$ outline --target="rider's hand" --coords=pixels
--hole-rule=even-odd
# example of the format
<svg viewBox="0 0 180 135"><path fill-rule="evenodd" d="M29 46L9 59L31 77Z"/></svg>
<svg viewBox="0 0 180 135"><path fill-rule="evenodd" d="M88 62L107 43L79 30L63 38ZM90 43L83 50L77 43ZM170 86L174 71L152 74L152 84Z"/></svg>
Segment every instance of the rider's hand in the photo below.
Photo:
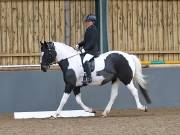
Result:
<svg viewBox="0 0 180 135"><path fill-rule="evenodd" d="M85 53L85 50L83 49L80 51L83 53Z"/></svg>
<svg viewBox="0 0 180 135"><path fill-rule="evenodd" d="M78 48L79 50L79 45L78 44L75 46L77 50Z"/></svg>

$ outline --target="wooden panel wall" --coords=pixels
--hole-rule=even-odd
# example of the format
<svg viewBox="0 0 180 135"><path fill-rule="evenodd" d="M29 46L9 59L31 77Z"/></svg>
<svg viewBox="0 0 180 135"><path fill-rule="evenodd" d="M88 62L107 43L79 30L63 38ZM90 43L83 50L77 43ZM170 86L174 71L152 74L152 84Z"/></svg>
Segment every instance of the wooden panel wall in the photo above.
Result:
<svg viewBox="0 0 180 135"><path fill-rule="evenodd" d="M141 60L180 60L180 5L180 1L176 0L167 1L165 0L157 0L159 1L151 0L109 0L109 45L112 50L118 50L125 51L131 53L136 54L140 56Z"/></svg>
<svg viewBox="0 0 180 135"><path fill-rule="evenodd" d="M0 0L0 65L23 64L39 64L39 41L49 40L58 41L64 41L64 21L63 23L64 17L64 1L59 1L27 0Z"/></svg>
<svg viewBox="0 0 180 135"><path fill-rule="evenodd" d="M95 15L95 1L93 0L73 0L71 1L70 2L70 6L71 22L71 43L70 41L71 46L74 46L75 45L82 40L83 40L84 36L84 31L85 29L83 21L86 16L91 13L94 13Z"/></svg>
<svg viewBox="0 0 180 135"><path fill-rule="evenodd" d="M45 40L50 41L54 41L65 42L65 26L66 28L65 19L65 13L64 0L0 0L0 65L4 65L35 64L39 64L39 54L40 48L39 41L43 41ZM82 40L84 31L83 19L87 14L95 12L95 2L92 0L69 0L70 4L70 11L71 15L69 16L71 24L71 33L70 37L71 45L75 45L78 41Z"/></svg>

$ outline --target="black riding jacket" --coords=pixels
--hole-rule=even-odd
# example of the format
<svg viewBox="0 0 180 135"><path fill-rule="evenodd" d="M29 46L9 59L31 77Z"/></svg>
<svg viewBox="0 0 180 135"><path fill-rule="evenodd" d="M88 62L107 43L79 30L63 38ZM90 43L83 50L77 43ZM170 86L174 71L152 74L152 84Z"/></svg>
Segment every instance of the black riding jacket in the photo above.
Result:
<svg viewBox="0 0 180 135"><path fill-rule="evenodd" d="M99 37L97 29L95 25L91 25L91 26L87 28L84 36L84 40L82 42L78 43L79 46L84 48L86 54L87 53L88 53L92 55L97 56L99 55L99 46L98 48L99 41Z"/></svg>

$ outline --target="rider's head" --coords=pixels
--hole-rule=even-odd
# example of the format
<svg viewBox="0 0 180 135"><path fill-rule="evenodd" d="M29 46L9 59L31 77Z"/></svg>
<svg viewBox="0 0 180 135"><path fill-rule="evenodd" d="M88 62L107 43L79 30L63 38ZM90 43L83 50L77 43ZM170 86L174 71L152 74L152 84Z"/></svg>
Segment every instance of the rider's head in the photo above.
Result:
<svg viewBox="0 0 180 135"><path fill-rule="evenodd" d="M95 24L96 20L96 16L94 14L90 14L88 15L87 15L84 21L85 23L86 28L88 28L90 26Z"/></svg>

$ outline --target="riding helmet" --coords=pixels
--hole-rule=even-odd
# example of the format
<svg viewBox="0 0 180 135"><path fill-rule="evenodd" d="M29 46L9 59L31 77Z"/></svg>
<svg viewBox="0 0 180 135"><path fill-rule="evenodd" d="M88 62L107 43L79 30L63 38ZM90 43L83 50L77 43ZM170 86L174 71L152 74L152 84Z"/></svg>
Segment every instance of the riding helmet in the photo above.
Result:
<svg viewBox="0 0 180 135"><path fill-rule="evenodd" d="M90 14L86 16L85 21L92 21L94 24L96 21L96 16L94 14Z"/></svg>

